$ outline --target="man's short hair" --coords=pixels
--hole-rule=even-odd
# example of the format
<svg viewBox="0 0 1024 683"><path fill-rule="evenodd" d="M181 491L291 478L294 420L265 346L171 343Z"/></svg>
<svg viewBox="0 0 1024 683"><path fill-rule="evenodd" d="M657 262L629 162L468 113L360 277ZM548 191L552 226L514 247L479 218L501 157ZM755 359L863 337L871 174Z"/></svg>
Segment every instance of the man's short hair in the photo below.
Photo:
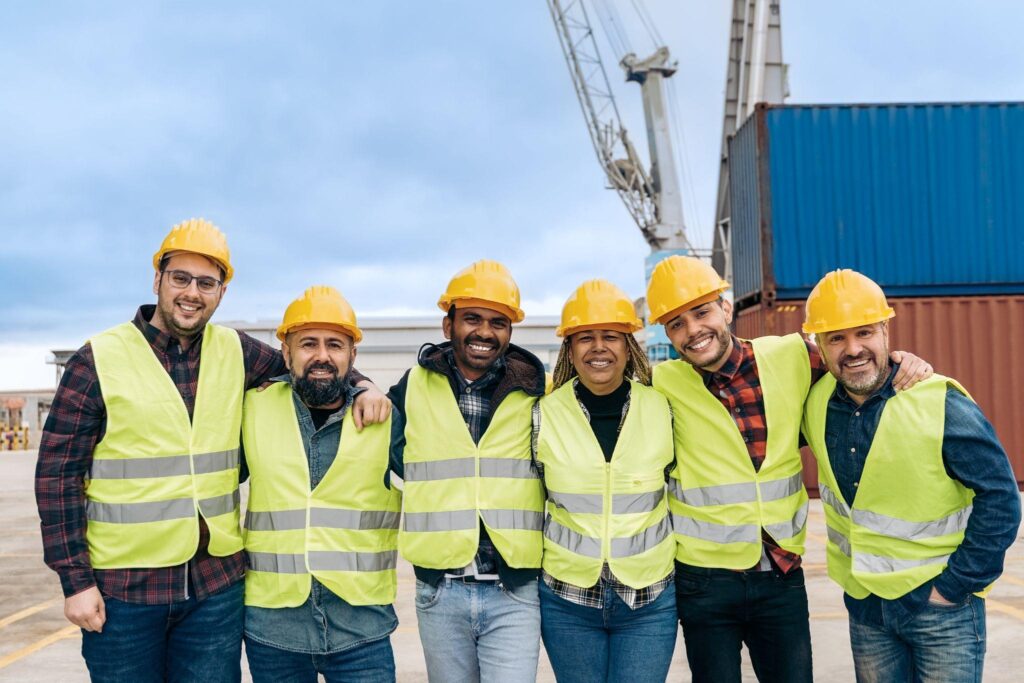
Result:
<svg viewBox="0 0 1024 683"><path fill-rule="evenodd" d="M197 254L205 258L212 264L216 266L220 275L221 282L226 277L226 272L222 264L215 259L204 254ZM169 260L175 255L183 252L178 251L165 254L161 259L159 265L159 272L165 272ZM197 252L188 252L192 254Z"/></svg>

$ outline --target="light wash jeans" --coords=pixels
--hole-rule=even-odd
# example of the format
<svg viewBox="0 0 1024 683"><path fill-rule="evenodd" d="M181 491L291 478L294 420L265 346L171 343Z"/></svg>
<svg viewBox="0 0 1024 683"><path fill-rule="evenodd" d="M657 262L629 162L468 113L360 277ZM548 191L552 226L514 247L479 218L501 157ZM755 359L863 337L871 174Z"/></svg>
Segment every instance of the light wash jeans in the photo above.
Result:
<svg viewBox="0 0 1024 683"><path fill-rule="evenodd" d="M498 583L477 583L445 578L435 587L417 580L415 597L419 632L427 666L428 678L432 683L532 683L536 680L540 642L540 612L537 580L532 581L511 591Z"/></svg>
<svg viewBox="0 0 1024 683"><path fill-rule="evenodd" d="M883 625L861 623L851 618L849 626L857 681L861 683L975 683L981 681L986 642L985 600L971 594L967 601L959 605L942 605L929 602L912 618L903 623L888 618L883 604Z"/></svg>

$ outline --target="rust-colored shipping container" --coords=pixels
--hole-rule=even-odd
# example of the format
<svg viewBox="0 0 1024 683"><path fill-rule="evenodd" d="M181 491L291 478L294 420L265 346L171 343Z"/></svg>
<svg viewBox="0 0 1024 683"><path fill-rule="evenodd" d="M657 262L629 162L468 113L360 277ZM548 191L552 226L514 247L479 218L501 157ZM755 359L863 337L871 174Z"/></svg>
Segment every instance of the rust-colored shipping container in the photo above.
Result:
<svg viewBox="0 0 1024 683"><path fill-rule="evenodd" d="M1024 387L1024 295L1001 296L908 298L889 298L897 316L890 323L890 348L913 352L931 363L937 372L955 378L965 386L993 424L1011 462L1019 487L1024 491L1024 416L1018 394ZM799 332L804 318L804 301L778 301L768 308L761 303L736 314L736 334L743 338ZM805 480L809 488L817 489L817 476L812 456L805 450Z"/></svg>

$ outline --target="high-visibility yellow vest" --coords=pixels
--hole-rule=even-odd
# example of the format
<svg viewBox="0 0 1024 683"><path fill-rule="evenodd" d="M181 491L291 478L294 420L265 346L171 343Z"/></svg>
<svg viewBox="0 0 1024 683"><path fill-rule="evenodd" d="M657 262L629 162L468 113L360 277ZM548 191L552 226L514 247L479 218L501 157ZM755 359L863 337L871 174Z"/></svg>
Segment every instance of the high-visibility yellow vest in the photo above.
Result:
<svg viewBox="0 0 1024 683"><path fill-rule="evenodd" d="M106 413L106 432L95 448L86 488L88 526L86 533L93 568L154 568L182 564L193 557L199 543L198 513L202 515L210 531L209 553L215 556L227 556L242 549L238 506L239 438L244 387L244 361L237 331L209 324L203 333L197 394L192 419L174 383L141 332L132 323L121 324L90 339Z"/></svg>
<svg viewBox="0 0 1024 683"><path fill-rule="evenodd" d="M947 386L967 393L956 381L936 374L887 400L868 454L852 507L843 499L832 468L824 435L828 404L837 382L830 373L817 382L812 389L806 405L804 432L818 462L819 489L825 512L827 531L827 563L829 576L854 598L862 599L871 593L886 599L897 599L940 574L963 539L975 493L947 475L942 458Z"/></svg>
<svg viewBox="0 0 1024 683"><path fill-rule="evenodd" d="M247 391L244 404L243 443L250 474L250 493L245 520L245 546L248 558L245 589L245 605L273 608L292 607L303 604L310 593L313 577L351 605L382 605L394 602L396 591L397 533L401 504L401 493L384 485L389 473L390 420L356 431L350 410L345 414L336 458L316 488L311 488L308 462L295 412L291 387L282 381L261 392Z"/></svg>
<svg viewBox="0 0 1024 683"><path fill-rule="evenodd" d="M781 337L761 337L752 341L765 407L767 434L766 458L756 472L733 417L704 384L701 375L683 360L665 362L654 368L654 386L668 397L672 408L676 463L669 480L670 506L677 543L677 560L691 565L712 568L746 569L758 564L762 551L762 528L785 550L802 555L804 548L808 497L802 481L799 437L803 406L811 382L807 346L798 334Z"/></svg>
<svg viewBox="0 0 1024 683"><path fill-rule="evenodd" d="M474 443L446 376L418 366L410 370L406 398L406 444L404 452L404 502L402 526L399 536L399 550L403 557L418 567L441 569L464 567L473 560L479 544L480 519L505 563L514 568L537 568L541 564L544 497L542 484L531 463L532 407L535 399L519 389L503 398L478 444Z"/></svg>
<svg viewBox="0 0 1024 683"><path fill-rule="evenodd" d="M666 399L658 391L631 381L630 406L609 463L576 399L571 381L540 401L541 418L537 457L543 465L548 498L543 561L544 570L557 579L583 588L596 584L605 561L618 580L635 589L645 588L668 575L672 570L676 549L665 494L665 470L673 461L671 417Z"/></svg>

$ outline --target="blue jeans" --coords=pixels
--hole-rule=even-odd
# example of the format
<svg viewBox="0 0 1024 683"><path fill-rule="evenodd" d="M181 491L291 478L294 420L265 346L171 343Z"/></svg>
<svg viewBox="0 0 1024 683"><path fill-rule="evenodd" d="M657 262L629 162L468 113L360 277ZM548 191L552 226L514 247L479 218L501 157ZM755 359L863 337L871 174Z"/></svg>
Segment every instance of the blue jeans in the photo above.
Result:
<svg viewBox="0 0 1024 683"><path fill-rule="evenodd" d="M632 611L609 586L604 589L604 607L600 609L575 604L558 596L541 581L540 590L543 641L557 679L561 683L589 683L608 682L663 683L667 677L676 641L677 629L676 601L673 587L669 586L654 602Z"/></svg>
<svg viewBox="0 0 1024 683"><path fill-rule="evenodd" d="M741 647L746 643L757 679L762 683L809 683L813 679L808 606L803 571L798 569L784 575L771 571L737 571L702 568L676 563L677 607L683 631L688 661L695 683L739 683L741 679Z"/></svg>
<svg viewBox="0 0 1024 683"><path fill-rule="evenodd" d="M240 662L243 620L243 581L199 601L195 597L166 605L151 605L128 603L105 597L106 622L101 633L83 631L82 650L93 683L146 683L169 682L237 683L241 678Z"/></svg>
<svg viewBox="0 0 1024 683"><path fill-rule="evenodd" d="M981 682L986 642L986 624L984 600L971 594L964 604L946 606L929 602L913 618L896 621L883 602L881 624L869 624L850 619L849 625L857 682L862 683L889 682L940 683Z"/></svg>
<svg viewBox="0 0 1024 683"><path fill-rule="evenodd" d="M344 651L325 655L317 655L290 651L262 644L246 636L245 645L249 668L254 683L316 683L321 673L327 683L393 683L396 679L394 657L389 637L362 644Z"/></svg>
<svg viewBox="0 0 1024 683"><path fill-rule="evenodd" d="M533 683L536 678L540 643L540 614L537 581L533 580L513 590L492 582L466 582L456 579L444 578L435 586L417 580L415 598L420 639L423 647L429 681L436 683Z"/></svg>

